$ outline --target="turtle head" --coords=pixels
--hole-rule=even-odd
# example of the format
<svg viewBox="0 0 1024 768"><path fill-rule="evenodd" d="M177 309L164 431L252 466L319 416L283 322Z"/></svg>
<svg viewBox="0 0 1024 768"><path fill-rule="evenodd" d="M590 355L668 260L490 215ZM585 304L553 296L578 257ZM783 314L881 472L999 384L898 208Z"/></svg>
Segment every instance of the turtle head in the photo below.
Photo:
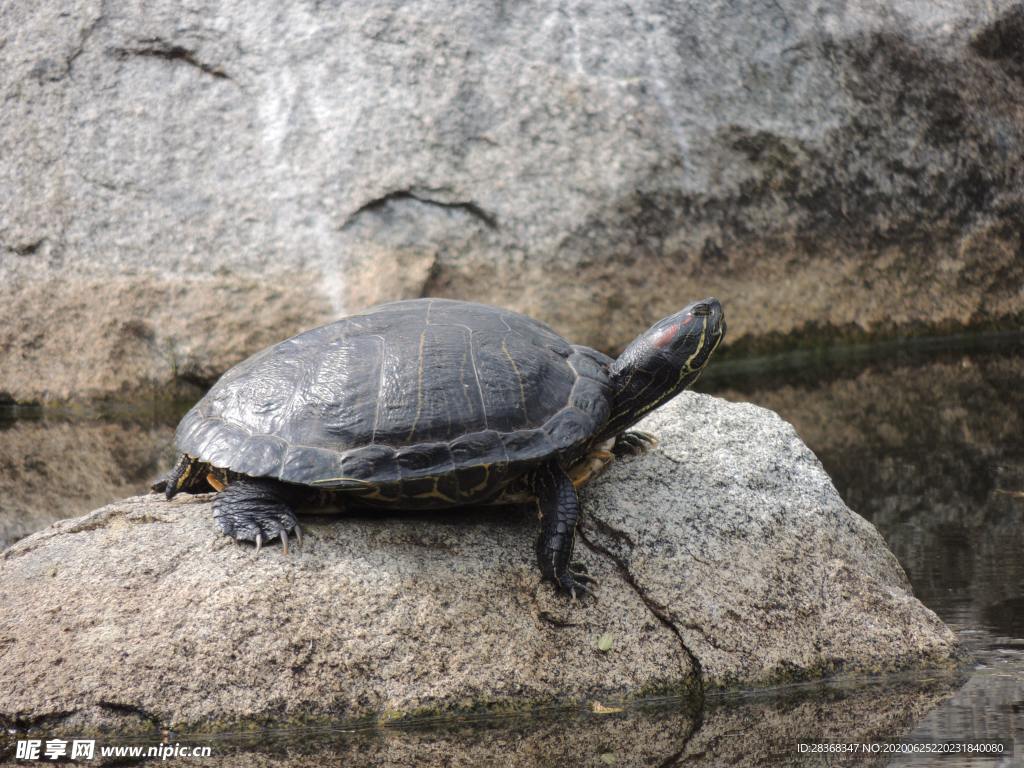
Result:
<svg viewBox="0 0 1024 768"><path fill-rule="evenodd" d="M678 312L660 320L628 346L609 369L615 395L611 416L602 434L606 438L619 434L652 410L677 395L696 381L724 336L726 327L722 306L716 298L708 298L691 304Z"/></svg>

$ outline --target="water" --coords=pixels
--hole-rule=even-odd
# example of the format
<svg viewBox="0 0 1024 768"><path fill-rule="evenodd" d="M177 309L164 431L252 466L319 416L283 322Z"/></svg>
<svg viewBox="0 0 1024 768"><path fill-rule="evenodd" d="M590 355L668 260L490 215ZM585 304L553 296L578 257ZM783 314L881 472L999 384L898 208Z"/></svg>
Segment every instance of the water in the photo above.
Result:
<svg viewBox="0 0 1024 768"><path fill-rule="evenodd" d="M78 409L54 410L0 406L0 549L57 520L83 514L116 499L144 492L150 482L170 465L174 457L173 444L174 426L188 405L170 405L157 408L124 408L82 411Z"/></svg>
<svg viewBox="0 0 1024 768"><path fill-rule="evenodd" d="M958 678L918 676L902 679L833 681L713 699L702 714L689 712L677 702L652 702L608 716L566 709L527 719L445 721L398 729L356 729L221 737L200 743L212 745L214 757L195 761L208 766L253 751L284 765L319 764L325 760L374 765L777 765L810 764L986 766L1024 764L1024 386L1024 335L1004 336L863 347L713 364L700 388L732 400L746 400L774 409L791 422L820 459L849 505L876 525L908 573L916 595L956 631L975 658L970 670ZM83 513L111 500L142 491L171 462L173 428L187 404L154 408L91 412L0 409L0 548L57 519ZM976 757L799 755L797 741L860 741L904 737L924 739L1003 739L1017 742L1017 761Z"/></svg>
<svg viewBox="0 0 1024 768"><path fill-rule="evenodd" d="M748 400L773 409L791 422L820 459L847 504L876 525L908 574L916 596L953 628L975 657L970 677L954 696L919 719L910 733L921 738L1014 739L1019 746L1018 761L1024 765L1024 385L1024 336L1006 335L981 339L957 339L884 349L860 348L817 360L801 356L776 358L757 365L742 361L715 372L703 387L729 399ZM971 764L944 757L940 765Z"/></svg>

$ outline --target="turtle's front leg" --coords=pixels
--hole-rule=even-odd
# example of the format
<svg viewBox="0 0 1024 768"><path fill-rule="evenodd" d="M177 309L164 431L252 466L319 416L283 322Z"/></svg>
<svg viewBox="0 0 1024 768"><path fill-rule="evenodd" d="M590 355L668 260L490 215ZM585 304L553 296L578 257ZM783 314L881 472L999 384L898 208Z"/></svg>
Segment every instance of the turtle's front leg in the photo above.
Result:
<svg viewBox="0 0 1024 768"><path fill-rule="evenodd" d="M653 434L637 430L630 430L593 446L586 455L570 468L569 473L575 487L579 489L597 477L618 457L642 455L658 446L658 440Z"/></svg>
<svg viewBox="0 0 1024 768"><path fill-rule="evenodd" d="M568 473L576 489L581 488L599 475L611 464L615 457L612 451L616 438L610 438L592 447L586 455L570 468Z"/></svg>
<svg viewBox="0 0 1024 768"><path fill-rule="evenodd" d="M224 533L240 541L254 541L258 552L263 543L281 537L284 553L288 552L289 532L293 532L301 545L301 530L291 506L294 495L285 484L272 480L248 478L241 478L232 482L213 498L214 517Z"/></svg>
<svg viewBox="0 0 1024 768"><path fill-rule="evenodd" d="M572 480L556 462L548 462L534 472L532 483L541 517L542 529L536 545L539 566L543 575L555 581L560 589L575 598L591 592L583 583L595 581L588 576L572 572L569 567L574 546L576 527L580 512L579 503Z"/></svg>

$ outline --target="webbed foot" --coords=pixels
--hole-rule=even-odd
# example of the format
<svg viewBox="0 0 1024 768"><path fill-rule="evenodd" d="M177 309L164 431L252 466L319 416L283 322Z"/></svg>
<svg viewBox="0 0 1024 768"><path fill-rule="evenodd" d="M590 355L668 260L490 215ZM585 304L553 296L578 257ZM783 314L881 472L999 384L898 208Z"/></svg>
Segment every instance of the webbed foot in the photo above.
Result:
<svg viewBox="0 0 1024 768"><path fill-rule="evenodd" d="M596 587L598 582L591 577L582 574L567 570L557 577L557 582L560 590L564 593L568 595L574 600L579 600L586 596L590 596L596 599L596 592L587 585L591 584Z"/></svg>
<svg viewBox="0 0 1024 768"><path fill-rule="evenodd" d="M213 498L214 517L223 532L238 541L254 541L257 553L262 545L277 538L281 539L283 551L288 554L289 533L293 533L301 546L301 531L296 517L289 503L289 494L285 486L275 481L244 478L231 483Z"/></svg>
<svg viewBox="0 0 1024 768"><path fill-rule="evenodd" d="M595 588L599 587L599 581L584 571L577 570L581 565L574 564L574 568L570 568L563 574L558 579L560 589L574 599L581 599L585 596L590 596L597 600Z"/></svg>
<svg viewBox="0 0 1024 768"><path fill-rule="evenodd" d="M657 447L658 441L655 435L644 431L635 430L625 432L618 436L615 441L613 452L616 457L641 455Z"/></svg>

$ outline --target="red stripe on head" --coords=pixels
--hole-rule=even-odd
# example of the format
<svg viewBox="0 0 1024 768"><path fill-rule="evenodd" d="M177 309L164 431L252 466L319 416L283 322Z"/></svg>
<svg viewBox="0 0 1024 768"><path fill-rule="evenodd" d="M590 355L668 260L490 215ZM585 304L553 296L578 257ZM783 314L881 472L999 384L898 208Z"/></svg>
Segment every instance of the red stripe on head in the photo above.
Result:
<svg viewBox="0 0 1024 768"><path fill-rule="evenodd" d="M661 331L653 340L654 347L663 348L669 345L675 338L683 324L681 323L676 323Z"/></svg>

